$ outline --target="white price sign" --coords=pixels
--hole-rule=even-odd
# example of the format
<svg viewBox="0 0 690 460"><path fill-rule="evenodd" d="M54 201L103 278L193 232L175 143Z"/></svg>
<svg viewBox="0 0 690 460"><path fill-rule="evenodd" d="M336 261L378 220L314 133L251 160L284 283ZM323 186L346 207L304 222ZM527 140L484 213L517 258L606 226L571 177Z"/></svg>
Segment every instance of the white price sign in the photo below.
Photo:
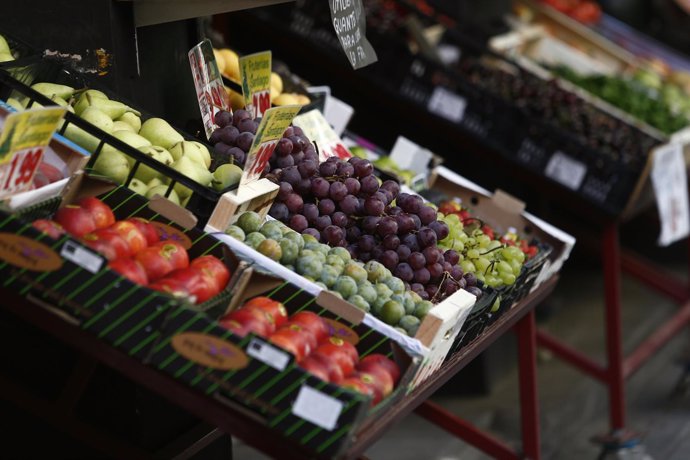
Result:
<svg viewBox="0 0 690 460"><path fill-rule="evenodd" d="M192 73L199 106L207 138L210 138L212 132L216 129L215 116L220 110L228 110L225 95L225 91L220 72L218 68L210 41L207 39L197 45L189 51L188 56Z"/></svg>
<svg viewBox="0 0 690 460"><path fill-rule="evenodd" d="M548 162L545 172L546 176L573 190L578 190L585 176L587 169L584 164L557 150Z"/></svg>
<svg viewBox="0 0 690 460"><path fill-rule="evenodd" d="M686 171L683 154L682 145L675 143L671 143L656 149L654 153L651 178L655 193L661 224L661 232L658 243L659 245L666 246L687 236L690 229L690 219Z"/></svg>
<svg viewBox="0 0 690 460"><path fill-rule="evenodd" d="M439 116L456 123L460 122L463 118L467 104L465 99L442 87L436 87L433 92L427 106L429 111Z"/></svg>
<svg viewBox="0 0 690 460"><path fill-rule="evenodd" d="M341 401L306 385L301 387L300 391L292 407L292 413L326 430L333 430L337 425L337 421L343 408L343 404Z"/></svg>
<svg viewBox="0 0 690 460"><path fill-rule="evenodd" d="M289 355L273 346L258 340L253 339L247 348L247 354L252 357L263 362L268 365L279 371L283 371L290 360Z"/></svg>
<svg viewBox="0 0 690 460"><path fill-rule="evenodd" d="M293 120L294 125L300 127L308 138L316 142L319 150L319 160L322 162L330 157L335 156L341 159L346 159L352 156L350 152L322 114L316 109L297 116Z"/></svg>

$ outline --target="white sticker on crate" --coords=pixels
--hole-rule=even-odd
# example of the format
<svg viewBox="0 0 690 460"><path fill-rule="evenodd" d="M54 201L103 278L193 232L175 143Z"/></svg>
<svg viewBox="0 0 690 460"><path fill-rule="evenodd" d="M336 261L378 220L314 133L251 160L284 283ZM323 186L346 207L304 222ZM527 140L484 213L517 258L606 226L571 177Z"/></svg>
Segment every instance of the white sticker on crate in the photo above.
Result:
<svg viewBox="0 0 690 460"><path fill-rule="evenodd" d="M655 193L661 224L661 233L659 237L658 244L662 246L666 246L687 236L690 230L690 212L689 212L687 179L682 146L677 143L670 143L655 150L651 178Z"/></svg>
<svg viewBox="0 0 690 460"><path fill-rule="evenodd" d="M465 99L442 87L436 87L433 92L427 106L428 110L433 113L456 123L460 122L464 115L467 103Z"/></svg>
<svg viewBox="0 0 690 460"><path fill-rule="evenodd" d="M100 270L103 263L103 258L96 254L80 246L76 243L71 241L66 241L61 250L61 256L88 271L95 274Z"/></svg>
<svg viewBox="0 0 690 460"><path fill-rule="evenodd" d="M252 357L270 366L279 371L283 371L288 363L290 358L288 354L271 345L255 339L253 339L250 343L247 349L247 354Z"/></svg>
<svg viewBox="0 0 690 460"><path fill-rule="evenodd" d="M337 421L343 408L343 403L337 399L306 385L302 386L295 402L292 408L292 413L324 429L331 431L337 426Z"/></svg>
<svg viewBox="0 0 690 460"><path fill-rule="evenodd" d="M562 152L556 151L548 163L545 172L546 176L573 190L578 190L585 176L587 169L585 165Z"/></svg>

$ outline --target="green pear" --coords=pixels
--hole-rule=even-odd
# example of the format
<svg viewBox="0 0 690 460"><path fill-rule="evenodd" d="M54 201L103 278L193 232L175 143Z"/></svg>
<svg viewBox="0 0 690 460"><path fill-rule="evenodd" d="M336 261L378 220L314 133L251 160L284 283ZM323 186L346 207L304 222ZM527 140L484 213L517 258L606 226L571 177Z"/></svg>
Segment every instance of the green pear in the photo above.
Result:
<svg viewBox="0 0 690 460"><path fill-rule="evenodd" d="M183 156L172 164L172 168L185 175L204 186L208 186L213 178L213 175L204 168L198 165L187 156ZM179 197L183 199L190 195L193 192L189 188L181 184L177 183L175 185L175 189Z"/></svg>
<svg viewBox="0 0 690 460"><path fill-rule="evenodd" d="M213 172L213 179L211 183L213 188L218 191L221 191L240 182L243 171L240 167L234 164L222 164Z"/></svg>
<svg viewBox="0 0 690 460"><path fill-rule="evenodd" d="M182 136L164 120L160 118L150 118L143 123L139 132L140 135L146 138L154 145L160 146L166 149L170 149L175 144L184 140Z"/></svg>
<svg viewBox="0 0 690 460"><path fill-rule="evenodd" d="M205 163L207 168L210 168L211 162L212 161L210 153L207 147L201 143L196 141L190 141L194 144L199 148L199 150L202 154Z"/></svg>
<svg viewBox="0 0 690 460"><path fill-rule="evenodd" d="M191 198L191 195L189 195L181 201L180 206L184 207L186 208Z"/></svg>
<svg viewBox="0 0 690 460"><path fill-rule="evenodd" d="M52 83L40 82L42 83L37 83L31 86L31 88L49 98L54 95L58 96L65 100L69 100L72 96L74 92L74 88L66 85L56 84Z"/></svg>
<svg viewBox="0 0 690 460"><path fill-rule="evenodd" d="M120 121L129 124L133 129L135 133L139 133L142 124L140 117L135 114L131 112L127 112L114 121Z"/></svg>
<svg viewBox="0 0 690 460"><path fill-rule="evenodd" d="M5 38L1 35L0 36L0 53L10 53L11 51L9 46Z"/></svg>
<svg viewBox="0 0 690 460"><path fill-rule="evenodd" d="M180 158L191 151L198 153L199 149L193 142L184 140L179 142L172 146L169 150L172 155L177 162ZM191 158L194 159L194 157Z"/></svg>
<svg viewBox="0 0 690 460"><path fill-rule="evenodd" d="M205 162L201 152L200 152L196 146L186 150L183 156L187 157L193 161L197 165L207 170Z"/></svg>
<svg viewBox="0 0 690 460"><path fill-rule="evenodd" d="M23 111L25 108L20 101L15 98L8 98L6 102L9 106L13 107L15 110L19 111Z"/></svg>
<svg viewBox="0 0 690 460"><path fill-rule="evenodd" d="M161 163L169 166L174 162L173 158L167 150L157 146L140 147L138 150ZM160 176L160 172L144 164L140 164L135 173L134 177L146 183Z"/></svg>
<svg viewBox="0 0 690 460"><path fill-rule="evenodd" d="M84 93L75 105L75 109L76 113L81 114L87 108L92 107L101 111L113 120L117 119L127 112L132 112L136 115L140 115L140 113L120 102L102 98L102 97Z"/></svg>
<svg viewBox="0 0 690 460"><path fill-rule="evenodd" d="M11 53L7 52L0 52L0 62L7 62L12 61L14 60L14 56Z"/></svg>
<svg viewBox="0 0 690 460"><path fill-rule="evenodd" d="M113 123L111 118L106 114L100 110L96 108L92 107L88 107L80 114L81 118L108 133L112 133Z"/></svg>
<svg viewBox="0 0 690 460"><path fill-rule="evenodd" d="M92 98L109 99L107 95L101 91L93 89L89 89L83 92L84 95L88 95Z"/></svg>
<svg viewBox="0 0 690 460"><path fill-rule="evenodd" d="M116 131L113 131L112 135L116 138L133 147L137 149L142 147L146 147L151 145L149 141L135 133L128 130L120 130ZM121 151L107 144L106 144L103 149L106 152L117 152L122 153ZM128 155L125 155L129 163L130 168L134 162L134 159Z"/></svg>
<svg viewBox="0 0 690 460"><path fill-rule="evenodd" d="M130 169L126 156L122 153L116 151L104 152L102 150L93 166L94 171L102 175L110 178L119 183L124 183L128 176Z"/></svg>
<svg viewBox="0 0 690 460"><path fill-rule="evenodd" d="M167 192L168 186L166 185L158 185L147 190L146 197L149 199L153 198L155 195L159 195L165 197L165 193ZM178 205L180 204L179 198L175 190L172 190L166 198Z"/></svg>
<svg viewBox="0 0 690 460"><path fill-rule="evenodd" d="M158 185L167 185L166 182L170 183L169 182L169 180L164 181L160 178L162 177L156 177L147 183L147 187L150 188L154 187Z"/></svg>
<svg viewBox="0 0 690 460"><path fill-rule="evenodd" d="M88 151L93 153L99 145L100 141L99 139L70 122L62 135ZM104 146L104 148L108 146Z"/></svg>
<svg viewBox="0 0 690 460"><path fill-rule="evenodd" d="M128 186L128 188L136 193L140 194L145 196L148 190L148 186L143 182L136 178L133 178Z"/></svg>
<svg viewBox="0 0 690 460"><path fill-rule="evenodd" d="M130 125L124 122L120 121L114 121L113 124L113 133L120 131L127 131L136 134L133 127Z"/></svg>

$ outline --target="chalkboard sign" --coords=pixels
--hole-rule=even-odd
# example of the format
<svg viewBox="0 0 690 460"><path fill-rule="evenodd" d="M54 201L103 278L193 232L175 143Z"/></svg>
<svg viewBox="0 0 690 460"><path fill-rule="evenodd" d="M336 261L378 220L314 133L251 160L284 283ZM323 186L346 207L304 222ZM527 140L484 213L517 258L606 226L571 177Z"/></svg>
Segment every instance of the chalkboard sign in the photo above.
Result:
<svg viewBox="0 0 690 460"><path fill-rule="evenodd" d="M361 0L329 0L329 4L333 25L342 47L346 55L354 69L358 69L368 65L377 61L377 56L371 44L366 38L365 34L366 24L366 20Z"/></svg>

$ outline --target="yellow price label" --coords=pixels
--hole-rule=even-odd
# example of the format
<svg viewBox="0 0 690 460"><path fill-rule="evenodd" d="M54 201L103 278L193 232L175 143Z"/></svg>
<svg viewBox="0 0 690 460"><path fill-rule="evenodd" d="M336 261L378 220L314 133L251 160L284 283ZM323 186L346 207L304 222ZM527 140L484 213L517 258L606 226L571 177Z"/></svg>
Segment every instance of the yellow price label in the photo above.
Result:
<svg viewBox="0 0 690 460"><path fill-rule="evenodd" d="M265 51L241 57L239 60L239 68L243 94L246 108L254 119L264 116L265 112L271 107L270 90L271 67L272 57L271 51Z"/></svg>
<svg viewBox="0 0 690 460"><path fill-rule="evenodd" d="M11 114L5 118L2 134L0 132L0 165L11 161L14 153L36 147L48 145L67 109L60 107L44 107Z"/></svg>

